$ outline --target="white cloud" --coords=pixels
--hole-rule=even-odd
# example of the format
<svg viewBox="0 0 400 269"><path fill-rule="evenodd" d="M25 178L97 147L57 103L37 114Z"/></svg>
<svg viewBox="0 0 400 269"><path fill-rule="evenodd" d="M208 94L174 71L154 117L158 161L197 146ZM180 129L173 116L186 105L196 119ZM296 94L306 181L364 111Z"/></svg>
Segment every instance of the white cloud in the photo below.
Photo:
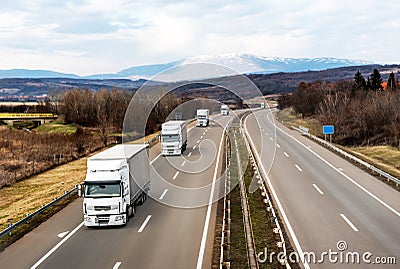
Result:
<svg viewBox="0 0 400 269"><path fill-rule="evenodd" d="M42 69L50 67L54 70L80 74L91 74L101 72L116 72L121 69L136 65L165 62L201 54L234 53L250 53L267 56L292 57L314 57L323 56L370 60L383 63L400 62L400 52L397 48L400 38L397 34L400 29L400 18L397 13L400 8L400 2L365 0L360 2L354 0L320 1L300 0L274 1L270 0L234 1L223 0L218 2L209 0L197 1L171 1L153 0L140 2L124 0L75 0L63 1L41 0L14 0L0 3L0 52L1 58L0 69L18 68L35 68Z"/></svg>

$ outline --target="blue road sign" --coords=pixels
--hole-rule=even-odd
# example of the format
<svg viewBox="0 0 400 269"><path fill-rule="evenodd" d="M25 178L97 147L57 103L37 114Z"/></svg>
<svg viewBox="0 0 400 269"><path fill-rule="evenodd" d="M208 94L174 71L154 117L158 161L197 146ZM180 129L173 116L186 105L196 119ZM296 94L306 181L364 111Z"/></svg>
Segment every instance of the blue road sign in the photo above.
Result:
<svg viewBox="0 0 400 269"><path fill-rule="evenodd" d="M327 134L331 135L334 134L334 126L332 125L324 125L323 128L323 134Z"/></svg>

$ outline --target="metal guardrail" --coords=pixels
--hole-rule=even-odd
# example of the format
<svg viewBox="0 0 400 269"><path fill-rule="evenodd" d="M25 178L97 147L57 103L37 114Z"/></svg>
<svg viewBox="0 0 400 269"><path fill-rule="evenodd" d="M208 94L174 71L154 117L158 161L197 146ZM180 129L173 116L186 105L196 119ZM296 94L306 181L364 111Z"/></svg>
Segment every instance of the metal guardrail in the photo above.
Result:
<svg viewBox="0 0 400 269"><path fill-rule="evenodd" d="M226 154L225 161L226 175L224 185L224 198L223 205L224 203L223 212L223 220L221 236L220 264L219 268L221 269L226 268L230 268L230 224L231 220L230 213L230 201L227 197L230 190L230 172L229 165L230 167L230 162L228 154ZM225 136L225 145L228 146L228 138L229 137ZM224 250L226 246L226 255L224 255ZM226 242L224 241L226 236Z"/></svg>
<svg viewBox="0 0 400 269"><path fill-rule="evenodd" d="M255 170L255 176L258 180L258 184L264 198L264 202L267 206L267 211L272 213L272 218L269 220L275 224L276 228L273 229L273 232L279 236L279 242L277 242L277 247L282 249L282 251L284 254L282 258L279 262L288 269L292 268L288 262L286 245L283 233L273 206L272 201L268 194L267 190L264 183L263 175L260 171L258 167L258 161L255 157L252 149L248 140L247 134L244 130L243 126L243 122L241 119L240 127L240 131L242 132L248 152L249 153L251 162ZM244 119L245 117L241 118Z"/></svg>
<svg viewBox="0 0 400 269"><path fill-rule="evenodd" d="M148 141L145 143L151 145L152 143L160 138L161 134L158 134L152 138Z"/></svg>
<svg viewBox="0 0 400 269"><path fill-rule="evenodd" d="M381 176L386 177L387 181L392 181L397 184L395 185L399 187L400 181L400 179L399 179L380 169L374 166L343 150L337 147L331 143L302 130L301 128L296 128L298 127L291 126L292 128L293 129L301 133L301 134L314 140L326 147L355 162L375 172Z"/></svg>
<svg viewBox="0 0 400 269"><path fill-rule="evenodd" d="M39 209L30 214L27 214L26 217L13 224L10 224L7 228L0 232L0 238L1 238L6 235L11 235L12 231L17 228L24 224L30 220L43 212L47 209L53 206L62 200L68 197L72 194L77 191L77 186L75 186L72 190L68 191L67 191L60 197L55 199L49 203L40 207Z"/></svg>
<svg viewBox="0 0 400 269"><path fill-rule="evenodd" d="M246 242L247 255L248 259L248 265L250 269L258 269L259 267L257 259L257 255L255 252L255 247L253 231L248 203L247 193L244 181L244 174L241 167L242 167L241 163L239 150L237 142L236 132L235 130L234 136L235 146L237 159L238 175L243 175L239 179L240 192L242 209L243 219L243 223L245 232Z"/></svg>

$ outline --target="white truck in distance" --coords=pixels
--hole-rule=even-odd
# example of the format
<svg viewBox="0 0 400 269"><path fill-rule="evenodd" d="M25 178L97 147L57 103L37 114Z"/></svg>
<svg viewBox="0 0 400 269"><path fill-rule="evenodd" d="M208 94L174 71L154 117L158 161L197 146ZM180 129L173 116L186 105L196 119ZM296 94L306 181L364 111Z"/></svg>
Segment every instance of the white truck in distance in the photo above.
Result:
<svg viewBox="0 0 400 269"><path fill-rule="evenodd" d="M261 102L260 108L263 109L265 108L265 103L263 102Z"/></svg>
<svg viewBox="0 0 400 269"><path fill-rule="evenodd" d="M86 178L83 184L83 202L84 226L91 226L125 225L128 221L135 213L135 206L143 204L146 199L150 186L150 178L148 152L148 145L125 145L117 145L88 158L87 163L87 173Z"/></svg>
<svg viewBox="0 0 400 269"><path fill-rule="evenodd" d="M161 151L162 155L179 155L183 153L187 146L187 130L185 121L169 121L162 124L161 137Z"/></svg>
<svg viewBox="0 0 400 269"><path fill-rule="evenodd" d="M196 125L198 127L200 126L207 127L209 123L209 109L198 109L197 112L197 117L196 115L197 120Z"/></svg>
<svg viewBox="0 0 400 269"><path fill-rule="evenodd" d="M222 105L221 106L221 115L229 115L229 106L224 104Z"/></svg>

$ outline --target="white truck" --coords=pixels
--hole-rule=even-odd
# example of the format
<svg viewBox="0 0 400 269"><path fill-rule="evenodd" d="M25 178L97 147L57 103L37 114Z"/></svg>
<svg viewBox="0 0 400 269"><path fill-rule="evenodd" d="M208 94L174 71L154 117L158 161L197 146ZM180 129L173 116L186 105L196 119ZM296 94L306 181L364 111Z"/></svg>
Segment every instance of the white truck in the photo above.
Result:
<svg viewBox="0 0 400 269"><path fill-rule="evenodd" d="M260 108L263 109L265 109L265 102L261 102Z"/></svg>
<svg viewBox="0 0 400 269"><path fill-rule="evenodd" d="M161 137L161 154L165 156L166 155L179 155L183 153L187 146L187 130L185 121L169 121L162 124Z"/></svg>
<svg viewBox="0 0 400 269"><path fill-rule="evenodd" d="M148 145L129 145L125 144L121 145L117 145L92 156L87 159L87 173L85 181L79 190L81 196L83 186L83 203L84 225L89 227L94 226L125 225L128 221L135 213L135 206L143 204L146 199L150 186L150 178L148 152Z"/></svg>
<svg viewBox="0 0 400 269"><path fill-rule="evenodd" d="M197 127L201 126L206 127L209 125L209 109L197 109L197 117L196 115L197 120L196 125Z"/></svg>
<svg viewBox="0 0 400 269"><path fill-rule="evenodd" d="M229 106L224 104L220 106L222 107L221 108L220 112L221 110L221 115L229 115Z"/></svg>

